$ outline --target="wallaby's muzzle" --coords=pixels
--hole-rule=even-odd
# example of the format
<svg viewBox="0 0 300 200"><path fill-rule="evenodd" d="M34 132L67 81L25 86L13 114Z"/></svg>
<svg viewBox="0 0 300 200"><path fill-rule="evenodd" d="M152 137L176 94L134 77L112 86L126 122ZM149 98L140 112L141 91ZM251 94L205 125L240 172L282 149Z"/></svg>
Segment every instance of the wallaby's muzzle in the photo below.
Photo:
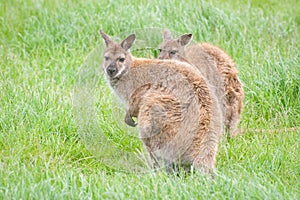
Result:
<svg viewBox="0 0 300 200"><path fill-rule="evenodd" d="M117 65L111 64L113 65L109 65L106 70L106 72L111 78L115 76L118 72L118 70L116 66Z"/></svg>
<svg viewBox="0 0 300 200"><path fill-rule="evenodd" d="M158 59L170 59L167 53L162 51L161 51L159 55L158 54Z"/></svg>

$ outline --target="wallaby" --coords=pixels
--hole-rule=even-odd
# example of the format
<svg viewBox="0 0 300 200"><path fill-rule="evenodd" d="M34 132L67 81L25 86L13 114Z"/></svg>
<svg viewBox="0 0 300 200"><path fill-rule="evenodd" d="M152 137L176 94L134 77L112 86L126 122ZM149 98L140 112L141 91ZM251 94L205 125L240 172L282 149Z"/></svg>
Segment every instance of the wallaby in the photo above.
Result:
<svg viewBox="0 0 300 200"><path fill-rule="evenodd" d="M163 41L159 47L160 52L158 58L161 59L175 59L191 63L196 66L213 86L217 87L221 84L222 89L219 93L225 92L225 96L223 100L223 104L225 108L225 126L228 138L236 130L240 117L242 111L244 95L243 85L242 84L238 77L238 71L230 56L218 47L206 43L190 45L191 46L186 47L190 42L192 38L192 34L186 34L182 35L178 38L173 39L172 33L168 30L163 31ZM206 64L216 62L217 73L214 64ZM218 80L222 78L222 83Z"/></svg>
<svg viewBox="0 0 300 200"><path fill-rule="evenodd" d="M114 93L123 101L127 112L125 121L131 125L135 125L131 117L137 117L137 124L139 131L139 135L155 167L164 165L167 169L174 170L174 166L178 165L189 168L192 166L206 173L214 172L218 146L223 130L223 117L221 109L215 94L201 74L191 65L181 61L136 58L130 54L130 49L135 39L135 34L129 36L120 43L116 43L106 34L102 31L100 31L106 45L104 52L104 60L102 66L106 79Z"/></svg>

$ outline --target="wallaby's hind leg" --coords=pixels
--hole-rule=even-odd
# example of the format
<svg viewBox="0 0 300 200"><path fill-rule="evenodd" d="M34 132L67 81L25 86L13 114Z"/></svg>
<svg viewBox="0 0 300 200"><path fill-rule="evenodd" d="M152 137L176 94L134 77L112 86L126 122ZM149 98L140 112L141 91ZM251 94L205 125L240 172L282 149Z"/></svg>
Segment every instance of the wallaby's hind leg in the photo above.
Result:
<svg viewBox="0 0 300 200"><path fill-rule="evenodd" d="M145 147L148 152L153 163L155 168L164 167L164 158L160 155L156 153L173 139L180 124L181 118L180 105L176 98L166 92L161 88L158 89L151 91L144 95L141 101L141 106L139 110L138 119L138 124L140 135Z"/></svg>
<svg viewBox="0 0 300 200"><path fill-rule="evenodd" d="M218 146L218 141L213 140L215 139L209 139L211 140L205 141L201 144L202 146L199 153L194 160L193 165L194 168L197 169L201 170L201 172L205 174L209 174L213 176L215 172L215 168L216 158Z"/></svg>
<svg viewBox="0 0 300 200"><path fill-rule="evenodd" d="M233 134L237 131L237 126L239 122L242 108L242 99L243 98L239 97L239 94L232 90L226 93L226 108L225 127L225 131L228 139L230 139Z"/></svg>
<svg viewBox="0 0 300 200"><path fill-rule="evenodd" d="M225 123L225 131L227 139L231 139L231 138L235 133L237 130L237 125L239 121L239 114L237 112L233 111L234 112L230 113L231 115L232 116L228 117Z"/></svg>
<svg viewBox="0 0 300 200"><path fill-rule="evenodd" d="M207 174L213 176L215 176L215 160L215 156L212 152L212 154L209 154L202 158L196 158L194 163L193 166L195 169L202 170L200 171L204 174Z"/></svg>
<svg viewBox="0 0 300 200"><path fill-rule="evenodd" d="M215 174L215 165L219 142L224 130L224 121L223 116L220 109L220 106L217 101L216 98L213 98L213 109L212 109L214 117L211 120L207 134L202 138L199 140L200 144L197 144L201 148L197 148L197 153L194 158L193 165L196 169L200 169L203 173L212 175L213 177Z"/></svg>
<svg viewBox="0 0 300 200"><path fill-rule="evenodd" d="M237 125L239 121L239 114L237 112L233 112L229 122L225 127L225 131L226 133L227 139L230 139L234 134L237 130Z"/></svg>

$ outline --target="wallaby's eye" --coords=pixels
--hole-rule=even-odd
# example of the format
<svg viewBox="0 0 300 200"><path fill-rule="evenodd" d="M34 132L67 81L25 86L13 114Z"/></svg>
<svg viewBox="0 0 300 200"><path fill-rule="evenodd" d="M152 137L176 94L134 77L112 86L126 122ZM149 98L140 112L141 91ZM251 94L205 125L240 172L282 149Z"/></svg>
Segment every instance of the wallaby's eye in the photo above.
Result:
<svg viewBox="0 0 300 200"><path fill-rule="evenodd" d="M163 49L158 49L159 52L163 51L161 50Z"/></svg>
<svg viewBox="0 0 300 200"><path fill-rule="evenodd" d="M120 63L121 62L124 62L125 60L125 58L119 58Z"/></svg>
<svg viewBox="0 0 300 200"><path fill-rule="evenodd" d="M170 55L174 55L178 52L174 51L170 51L170 53L169 51Z"/></svg>
<svg viewBox="0 0 300 200"><path fill-rule="evenodd" d="M105 61L108 61L109 59L110 58L106 56L104 57Z"/></svg>

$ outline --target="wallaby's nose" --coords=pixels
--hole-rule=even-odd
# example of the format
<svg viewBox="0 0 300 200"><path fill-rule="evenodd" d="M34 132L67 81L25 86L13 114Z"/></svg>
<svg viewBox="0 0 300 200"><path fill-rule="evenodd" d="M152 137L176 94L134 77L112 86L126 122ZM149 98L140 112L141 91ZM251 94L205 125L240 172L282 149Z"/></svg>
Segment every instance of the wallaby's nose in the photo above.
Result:
<svg viewBox="0 0 300 200"><path fill-rule="evenodd" d="M114 66L109 66L106 71L107 71L107 74L112 77L117 73L117 68Z"/></svg>
<svg viewBox="0 0 300 200"><path fill-rule="evenodd" d="M162 53L162 52L158 55L158 59L168 59L168 58L165 53Z"/></svg>

